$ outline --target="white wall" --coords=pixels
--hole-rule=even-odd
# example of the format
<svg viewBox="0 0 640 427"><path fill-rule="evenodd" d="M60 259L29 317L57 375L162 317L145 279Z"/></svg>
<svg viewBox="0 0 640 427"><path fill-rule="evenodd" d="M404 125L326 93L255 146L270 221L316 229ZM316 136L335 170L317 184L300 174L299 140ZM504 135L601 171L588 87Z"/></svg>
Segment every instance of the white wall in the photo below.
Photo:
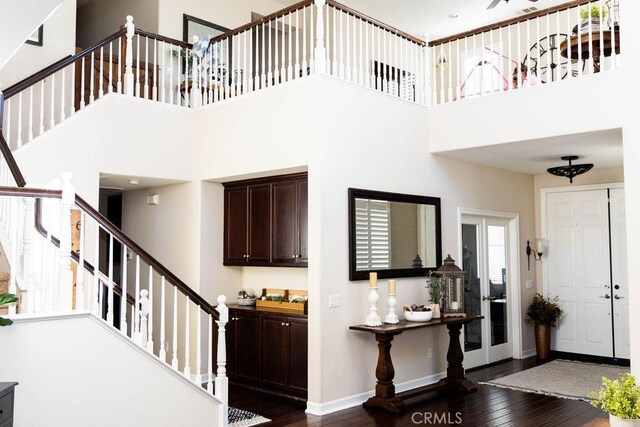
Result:
<svg viewBox="0 0 640 427"><path fill-rule="evenodd" d="M19 30L12 26L23 18L34 21L31 25L35 26L26 35L31 34L44 20L55 7L62 3L44 22L43 37L43 46L37 46L29 44L20 44L15 53L5 64L2 60L2 51L4 47L0 47L0 78L1 90L68 56L75 53L76 0L66 0L62 2L58 0L19 1L9 1L8 10L6 15L4 1L0 18L0 28L2 29L1 46L5 47L10 43L9 39L15 35L5 34L6 29L11 28L19 34ZM11 3L19 4L19 10L11 11ZM10 18L7 23L3 23L5 17ZM25 35L22 40L26 39ZM25 21L22 25L26 25Z"/></svg>
<svg viewBox="0 0 640 427"><path fill-rule="evenodd" d="M321 103L325 138L322 144L313 148L309 170L309 227L310 253L309 282L310 299L309 400L311 404L323 404L373 389L375 382L374 374L377 357L377 347L373 336L348 330L349 325L362 324L368 311L366 282L348 282L348 240L347 187L353 187L442 197L442 223L443 255L458 253L457 208L462 207L519 213L520 217L520 241L534 234L533 180L531 176L488 168L430 155L425 137L432 123L425 109L329 78L321 78L323 85ZM403 382L445 371L446 330L424 330L399 336L394 343L393 357L396 368L396 382ZM423 278L398 280L398 308L408 303L423 303L427 301L426 282ZM527 304L533 293L524 289L524 280L533 277L533 272L522 271L521 284L523 307ZM341 294L342 307L328 308L327 301L330 294ZM531 344L532 330L524 327L525 343ZM434 359L426 359L426 351L431 345L434 349ZM381 292L386 292L386 282L381 282Z"/></svg>
<svg viewBox="0 0 640 427"><path fill-rule="evenodd" d="M186 425L193 426L214 426L218 408L213 399L183 379L176 373L114 330L100 319L86 314L66 318L17 321L12 326L0 329L1 379L20 382L15 391L15 405L14 426L78 426L82 425L105 426L121 425L166 426Z"/></svg>
<svg viewBox="0 0 640 427"><path fill-rule="evenodd" d="M2 44L0 44L0 70L18 49L23 48L23 43L47 18L62 2L62 0L3 0L2 5L2 13L0 16L0 40L2 40Z"/></svg>
<svg viewBox="0 0 640 427"><path fill-rule="evenodd" d="M136 27L152 33L158 33L158 0L111 0L107 1L99 0L90 0L78 8L77 33L78 46L84 48L88 47L102 39L120 30L121 25L125 24L127 15L133 16Z"/></svg>

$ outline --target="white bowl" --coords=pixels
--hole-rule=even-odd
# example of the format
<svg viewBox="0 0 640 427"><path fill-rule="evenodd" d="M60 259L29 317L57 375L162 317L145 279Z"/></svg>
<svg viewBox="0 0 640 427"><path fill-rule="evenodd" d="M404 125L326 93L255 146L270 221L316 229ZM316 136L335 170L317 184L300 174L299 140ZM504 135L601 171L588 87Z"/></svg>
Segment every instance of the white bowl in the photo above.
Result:
<svg viewBox="0 0 640 427"><path fill-rule="evenodd" d="M256 299L254 298L238 298L237 301L239 306L252 306L256 304Z"/></svg>
<svg viewBox="0 0 640 427"><path fill-rule="evenodd" d="M433 316L433 311L404 311L404 315L406 320L408 321L417 322L426 322L431 320Z"/></svg>

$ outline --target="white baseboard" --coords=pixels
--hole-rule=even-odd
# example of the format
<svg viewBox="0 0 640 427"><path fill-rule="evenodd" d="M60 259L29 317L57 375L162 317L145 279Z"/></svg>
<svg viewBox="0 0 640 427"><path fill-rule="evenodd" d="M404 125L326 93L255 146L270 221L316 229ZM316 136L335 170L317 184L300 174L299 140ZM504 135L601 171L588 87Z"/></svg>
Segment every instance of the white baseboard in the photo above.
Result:
<svg viewBox="0 0 640 427"><path fill-rule="evenodd" d="M522 357L523 359L526 358L531 357L536 355L536 349L534 348L530 349L528 349L523 351L522 353Z"/></svg>
<svg viewBox="0 0 640 427"><path fill-rule="evenodd" d="M368 392L357 394L332 401L324 403L320 403L307 402L307 406L306 413L319 416L328 414L360 405L375 394L373 390ZM434 383L446 377L446 372L439 373L401 383L396 385L396 392L401 392L424 386Z"/></svg>

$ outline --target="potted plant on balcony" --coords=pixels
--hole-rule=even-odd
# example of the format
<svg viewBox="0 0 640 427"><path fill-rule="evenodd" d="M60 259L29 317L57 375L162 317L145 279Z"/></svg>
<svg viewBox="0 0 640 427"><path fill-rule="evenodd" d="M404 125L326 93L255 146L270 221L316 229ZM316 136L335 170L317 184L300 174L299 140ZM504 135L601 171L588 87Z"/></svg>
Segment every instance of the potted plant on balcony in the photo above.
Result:
<svg viewBox="0 0 640 427"><path fill-rule="evenodd" d="M583 33L588 31L595 32L600 30L601 21L604 21L607 15L607 11L605 7L600 8L596 4L591 6L585 7L580 10L581 24L581 30L584 30Z"/></svg>
<svg viewBox="0 0 640 427"><path fill-rule="evenodd" d="M16 303L18 299L14 294L8 293L3 293L1 294L0 295L0 307ZM9 319L5 319L7 318L0 317L0 326L7 326L12 324L13 322Z"/></svg>
<svg viewBox="0 0 640 427"><path fill-rule="evenodd" d="M590 403L594 406L600 408L609 414L611 427L623 427L640 426L640 386L637 385L635 377L631 373L621 374L619 379L613 380L603 377L602 380L602 386L597 394L593 391L589 396L596 399Z"/></svg>
<svg viewBox="0 0 640 427"><path fill-rule="evenodd" d="M557 322L562 315L562 311L557 303L558 298L545 298L542 294L537 293L527 310L525 321L535 327L536 346L537 358L541 361L548 360L550 353L550 327L555 327Z"/></svg>

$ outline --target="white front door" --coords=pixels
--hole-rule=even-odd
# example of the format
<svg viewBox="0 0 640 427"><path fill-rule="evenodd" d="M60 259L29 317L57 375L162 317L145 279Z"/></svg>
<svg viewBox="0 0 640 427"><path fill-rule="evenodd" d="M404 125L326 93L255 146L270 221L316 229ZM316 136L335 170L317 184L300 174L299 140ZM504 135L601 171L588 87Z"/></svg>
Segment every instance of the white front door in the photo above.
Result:
<svg viewBox="0 0 640 427"><path fill-rule="evenodd" d="M485 318L466 325L464 331L465 369L483 365L512 357L513 349L511 341L512 333L511 313L509 301L511 297L509 278L509 223L507 219L467 215L462 215L462 267L465 272L465 312L469 315L481 315Z"/></svg>
<svg viewBox="0 0 640 427"><path fill-rule="evenodd" d="M551 297L559 296L559 304L563 310L564 314L557 328L552 328L552 350L602 356L613 356L612 334L612 325L609 236L608 194L606 189L586 191L552 192L546 194L546 235L547 245L544 262L546 288Z"/></svg>
<svg viewBox="0 0 640 427"><path fill-rule="evenodd" d="M624 188L610 189L610 215L611 237L611 267L613 288L612 292L614 336L614 357L629 359L630 355L629 304L627 274L626 233Z"/></svg>

